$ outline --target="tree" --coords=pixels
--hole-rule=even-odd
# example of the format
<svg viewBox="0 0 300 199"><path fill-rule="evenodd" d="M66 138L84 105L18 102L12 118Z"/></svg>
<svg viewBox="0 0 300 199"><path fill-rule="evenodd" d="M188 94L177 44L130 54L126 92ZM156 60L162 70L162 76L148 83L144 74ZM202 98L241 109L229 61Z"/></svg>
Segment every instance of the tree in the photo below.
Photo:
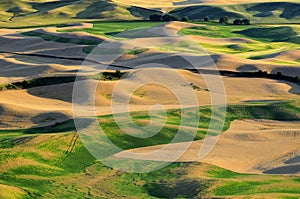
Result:
<svg viewBox="0 0 300 199"><path fill-rule="evenodd" d="M269 72L260 70L257 72L258 76L263 77L265 77L269 74L267 73Z"/></svg>
<svg viewBox="0 0 300 199"><path fill-rule="evenodd" d="M16 7L12 8L8 10L7 11L7 12L12 13L13 13L13 17L17 17L23 12L25 12L19 7Z"/></svg>
<svg viewBox="0 0 300 199"><path fill-rule="evenodd" d="M228 18L227 16L224 16L220 18L219 21L220 24L228 24L229 19Z"/></svg>
<svg viewBox="0 0 300 199"><path fill-rule="evenodd" d="M171 21L171 16L168 14L166 14L162 16L162 20L165 21Z"/></svg>
<svg viewBox="0 0 300 199"><path fill-rule="evenodd" d="M117 78L121 78L122 75L120 70L116 70L115 73L115 74Z"/></svg>
<svg viewBox="0 0 300 199"><path fill-rule="evenodd" d="M178 18L168 14L166 14L162 16L162 21L173 21L178 20Z"/></svg>
<svg viewBox="0 0 300 199"><path fill-rule="evenodd" d="M186 16L185 16L181 18L181 21L186 22L188 21L188 17Z"/></svg>
<svg viewBox="0 0 300 199"><path fill-rule="evenodd" d="M256 73L261 74L263 74L263 72L264 71L260 70Z"/></svg>
<svg viewBox="0 0 300 199"><path fill-rule="evenodd" d="M249 19L243 19L241 22L241 24L246 25L250 25L251 24Z"/></svg>
<svg viewBox="0 0 300 199"><path fill-rule="evenodd" d="M172 16L172 20L175 21L180 21L179 17L175 16Z"/></svg>
<svg viewBox="0 0 300 199"><path fill-rule="evenodd" d="M154 15L150 15L149 18L150 21L162 21L162 15L158 14L152 14Z"/></svg>
<svg viewBox="0 0 300 199"><path fill-rule="evenodd" d="M235 19L233 22L234 25L241 25L242 24L242 20L240 19Z"/></svg>
<svg viewBox="0 0 300 199"><path fill-rule="evenodd" d="M210 20L209 16L205 16L207 17L204 17L204 21L207 22L211 21Z"/></svg>
<svg viewBox="0 0 300 199"><path fill-rule="evenodd" d="M23 89L26 89L28 85L28 82L24 80L21 82L21 84Z"/></svg>
<svg viewBox="0 0 300 199"><path fill-rule="evenodd" d="M282 72L277 72L276 76L277 75L279 77L283 76L282 75Z"/></svg>

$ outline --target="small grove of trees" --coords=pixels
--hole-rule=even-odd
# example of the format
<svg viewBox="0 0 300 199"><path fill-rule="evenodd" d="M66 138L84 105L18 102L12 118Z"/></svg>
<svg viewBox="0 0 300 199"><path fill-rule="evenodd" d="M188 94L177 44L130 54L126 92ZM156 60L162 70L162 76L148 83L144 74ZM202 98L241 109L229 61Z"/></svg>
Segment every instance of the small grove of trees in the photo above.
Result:
<svg viewBox="0 0 300 199"><path fill-rule="evenodd" d="M166 14L162 16L162 21L178 21L180 20L176 17L168 14Z"/></svg>
<svg viewBox="0 0 300 199"><path fill-rule="evenodd" d="M234 25L250 25L251 24L249 19L235 19L233 22Z"/></svg>
<svg viewBox="0 0 300 199"><path fill-rule="evenodd" d="M220 24L228 24L229 18L226 16L224 16L220 18L219 21Z"/></svg>
<svg viewBox="0 0 300 199"><path fill-rule="evenodd" d="M250 25L251 23L250 24L250 19L236 19L233 21L233 25ZM225 16L224 16L220 18L219 21L220 24L229 24L229 18Z"/></svg>
<svg viewBox="0 0 300 199"><path fill-rule="evenodd" d="M210 20L210 19L207 15L205 18L204 16L204 21L207 22L211 21Z"/></svg>
<svg viewBox="0 0 300 199"><path fill-rule="evenodd" d="M162 21L162 15L156 14L152 14L154 15L150 15L149 18L150 21Z"/></svg>
<svg viewBox="0 0 300 199"><path fill-rule="evenodd" d="M173 16L169 14L159 15L161 14L152 14L154 15L150 15L149 18L150 21L179 21L179 18L175 16ZM187 21L189 20L188 17L185 16L180 19L182 21Z"/></svg>

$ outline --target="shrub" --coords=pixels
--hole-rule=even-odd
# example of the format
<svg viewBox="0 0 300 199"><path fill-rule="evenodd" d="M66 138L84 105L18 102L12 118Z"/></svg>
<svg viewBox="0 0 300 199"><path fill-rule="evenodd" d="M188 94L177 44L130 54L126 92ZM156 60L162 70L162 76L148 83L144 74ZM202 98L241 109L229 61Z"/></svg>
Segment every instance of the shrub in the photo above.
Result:
<svg viewBox="0 0 300 199"><path fill-rule="evenodd" d="M150 21L172 21L179 20L178 17L173 16L168 14L163 15L157 14L153 14L155 15L150 15L149 18Z"/></svg>

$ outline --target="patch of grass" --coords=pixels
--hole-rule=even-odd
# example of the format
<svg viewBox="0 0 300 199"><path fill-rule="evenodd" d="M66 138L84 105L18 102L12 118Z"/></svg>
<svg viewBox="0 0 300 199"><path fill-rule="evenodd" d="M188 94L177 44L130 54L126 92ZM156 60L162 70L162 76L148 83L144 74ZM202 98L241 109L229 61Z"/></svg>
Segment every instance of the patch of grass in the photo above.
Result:
<svg viewBox="0 0 300 199"><path fill-rule="evenodd" d="M130 50L129 52L126 53L129 55L137 55L145 52L149 49L145 48L141 48L139 49Z"/></svg>
<svg viewBox="0 0 300 199"><path fill-rule="evenodd" d="M245 174L241 174L228 170L218 167L214 167L214 168L208 170L207 173L209 177L216 178L236 178L244 176L248 176Z"/></svg>
<svg viewBox="0 0 300 199"><path fill-rule="evenodd" d="M153 27L161 24L164 22L159 22L139 21L133 21L113 22L107 22L103 21L105 22L94 22L92 28L76 29L59 30L59 32L72 32L83 31L91 34L100 35L108 37L112 37L117 34L122 32L136 29L140 29Z"/></svg>
<svg viewBox="0 0 300 199"><path fill-rule="evenodd" d="M239 34L237 34L237 31L241 31L246 29L250 27L255 27L254 25L248 26L238 26L224 25L218 24L212 23L214 24L208 24L205 26L193 27L189 28L185 28L180 31L181 34L188 35L197 35L215 38L234 38L242 36Z"/></svg>
<svg viewBox="0 0 300 199"><path fill-rule="evenodd" d="M271 193L292 194L300 194L299 188L300 184L294 182L290 180L266 180L262 181L245 181L235 182L233 181L224 183L224 185L219 187L215 190L215 194L218 196L233 195L251 195L265 193Z"/></svg>
<svg viewBox="0 0 300 199"><path fill-rule="evenodd" d="M218 187L215 191L216 196L224 196L239 195L243 195L252 194L256 192L261 186L270 184L272 182L266 182L248 181L244 181L242 182L229 182L225 183L225 185Z"/></svg>
<svg viewBox="0 0 300 199"><path fill-rule="evenodd" d="M106 72L100 73L96 75L90 76L91 79L99 80L104 81L115 81L120 80L125 73L126 72L122 72L119 70L114 71L116 72Z"/></svg>
<svg viewBox="0 0 300 199"><path fill-rule="evenodd" d="M195 53L201 55L207 55L207 53L203 51L203 49L198 45L191 41L179 41L171 44L161 45L154 48L156 49L163 52L178 53L178 52L183 53Z"/></svg>
<svg viewBox="0 0 300 199"><path fill-rule="evenodd" d="M12 138L11 136L10 139L7 135L7 137L1 137L0 140L0 148L11 148L15 146L15 143L13 141L14 137Z"/></svg>
<svg viewBox="0 0 300 199"><path fill-rule="evenodd" d="M0 136L0 148L13 148L13 147L18 145L20 144L27 143L25 142L29 141L35 137L31 136L19 136L12 133L8 133L10 134L4 136Z"/></svg>

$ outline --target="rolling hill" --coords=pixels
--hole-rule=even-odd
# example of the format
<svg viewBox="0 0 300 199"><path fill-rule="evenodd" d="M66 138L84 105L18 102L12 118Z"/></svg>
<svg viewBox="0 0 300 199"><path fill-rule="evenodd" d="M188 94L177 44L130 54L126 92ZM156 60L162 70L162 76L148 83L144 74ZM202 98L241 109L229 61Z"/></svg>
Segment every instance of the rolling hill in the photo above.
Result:
<svg viewBox="0 0 300 199"><path fill-rule="evenodd" d="M132 199L183 198L263 198L296 199L300 197L300 51L299 0L274 0L267 3L263 0L148 0L0 0L0 199L33 198L57 199L62 198L128 198ZM112 151L101 143L99 152L118 160L123 158L126 168L134 169L142 166L168 162L170 166L148 173L127 173L110 167L92 155L94 151L86 149L89 145L99 144L98 139L87 139L78 131L76 110L75 93L81 102L86 100L88 105L80 107L95 114L94 118L111 142L125 151ZM187 16L194 21L155 22L146 20L150 15L168 13L180 17ZM214 137L220 132L220 137L212 152L202 160L198 155L209 134ZM233 25L214 23L222 16L228 16L231 23L234 18L250 18L253 25ZM127 121L118 122L115 118L128 114L135 125L150 128L131 132L126 131ZM178 135L179 131L182 135L182 140L159 152L160 156L151 156L151 152L161 149ZM168 159L183 147L187 140L191 144L177 161ZM220 100L225 89L226 114L222 112L223 106L215 105L211 95ZM186 96L189 90L194 91L195 101L189 96L182 103L176 94ZM74 81L75 77L84 89L74 92ZM158 104L165 109L166 117L156 110ZM98 130L91 129L87 132L91 135L98 135ZM191 120L197 115L201 118L193 125ZM215 21L206 22L200 21L206 16ZM217 78L223 83L217 86L217 79L210 80L206 77ZM195 137L189 140L191 131L195 131ZM187 124L183 124L182 117L188 118ZM186 112L181 110L195 110L197 105L197 112ZM93 118L90 112L82 117ZM124 49L114 51L115 45ZM139 137L149 134L154 135L144 138ZM186 80L180 83L179 76ZM159 129L155 135L152 129ZM111 54L114 59L110 64ZM101 59L97 57L97 49Z"/></svg>
<svg viewBox="0 0 300 199"><path fill-rule="evenodd" d="M211 19L216 20L223 16L227 16L232 19L237 18L251 18L252 22L261 23L294 23L299 21L300 17L299 12L300 8L300 4L292 0L281 2L274 2L270 3L242 1L213 1L213 5L211 1L189 1L185 2L175 1L174 2L159 0L161 1L150 1L146 3L138 1L106 0L91 0L41 1L15 0L11 1L7 0L2 0L0 10L0 27L11 27L24 26L24 21L27 26L67 23L95 20L129 20L148 19L151 14L160 14L170 12L170 14L181 17L186 16L193 20L201 20L208 15Z"/></svg>

